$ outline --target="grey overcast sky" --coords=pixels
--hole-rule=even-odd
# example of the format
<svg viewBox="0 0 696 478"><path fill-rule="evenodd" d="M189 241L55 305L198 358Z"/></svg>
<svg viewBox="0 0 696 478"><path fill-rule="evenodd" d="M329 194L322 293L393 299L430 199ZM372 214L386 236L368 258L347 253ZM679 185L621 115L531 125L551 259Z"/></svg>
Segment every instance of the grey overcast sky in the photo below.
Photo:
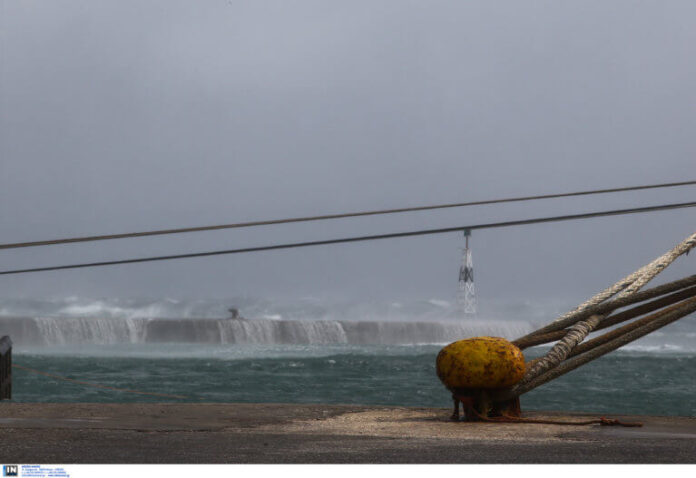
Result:
<svg viewBox="0 0 696 478"><path fill-rule="evenodd" d="M689 1L346 1L0 0L0 242L207 224L674 181L696 178L696 3ZM454 298L462 238L450 235L106 268L0 277L0 297L80 296L214 298L245 294L262 297L415 298ZM562 298L578 302L658 255L695 230L696 210L679 211L477 232L472 241L479 300ZM659 191L328 222L0 252L2 269L186 252L580 212L696 199L695 187ZM694 255L681 259L667 277L693 273Z"/></svg>

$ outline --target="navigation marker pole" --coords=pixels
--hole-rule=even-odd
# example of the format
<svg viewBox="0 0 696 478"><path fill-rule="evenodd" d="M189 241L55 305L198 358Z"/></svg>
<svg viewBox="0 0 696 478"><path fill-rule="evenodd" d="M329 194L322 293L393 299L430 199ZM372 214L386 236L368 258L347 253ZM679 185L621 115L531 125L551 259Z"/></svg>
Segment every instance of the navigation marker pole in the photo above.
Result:
<svg viewBox="0 0 696 478"><path fill-rule="evenodd" d="M467 228L464 232L465 241L465 247L463 251L462 262L459 273L459 280L457 298L458 307L464 314L469 315L476 314L477 307L473 275L473 268L472 255L469 246L469 238L472 232Z"/></svg>

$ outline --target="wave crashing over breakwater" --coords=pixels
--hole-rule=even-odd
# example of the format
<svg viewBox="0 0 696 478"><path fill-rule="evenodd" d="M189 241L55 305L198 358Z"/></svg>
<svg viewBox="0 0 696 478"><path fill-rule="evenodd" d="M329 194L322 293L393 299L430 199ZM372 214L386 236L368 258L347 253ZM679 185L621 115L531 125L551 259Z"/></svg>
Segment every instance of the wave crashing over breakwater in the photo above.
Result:
<svg viewBox="0 0 696 478"><path fill-rule="evenodd" d="M372 321L237 319L96 318L82 317L0 317L0 331L11 336L14 343L18 345L118 344L123 343L178 343L239 344L403 344L444 343L467 337L485 335L499 336L511 339L525 334L533 329L532 323L521 321L502 321L462 320L458 322Z"/></svg>

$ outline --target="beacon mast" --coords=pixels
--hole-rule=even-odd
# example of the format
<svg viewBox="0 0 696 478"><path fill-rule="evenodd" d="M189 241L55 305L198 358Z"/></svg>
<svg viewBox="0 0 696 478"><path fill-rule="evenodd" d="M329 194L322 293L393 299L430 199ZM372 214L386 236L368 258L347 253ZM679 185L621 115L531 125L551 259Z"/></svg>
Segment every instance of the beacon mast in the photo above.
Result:
<svg viewBox="0 0 696 478"><path fill-rule="evenodd" d="M462 262L460 267L459 276L457 299L458 308L466 315L472 315L476 314L477 307L474 283L472 255L469 246L469 238L472 232L468 229L464 229L465 247L463 251Z"/></svg>

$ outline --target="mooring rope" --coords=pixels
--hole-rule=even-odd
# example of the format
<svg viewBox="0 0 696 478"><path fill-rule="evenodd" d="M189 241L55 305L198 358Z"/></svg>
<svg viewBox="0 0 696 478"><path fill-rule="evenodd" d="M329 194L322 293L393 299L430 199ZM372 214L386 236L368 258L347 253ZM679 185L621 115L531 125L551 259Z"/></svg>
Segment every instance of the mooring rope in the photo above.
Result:
<svg viewBox="0 0 696 478"><path fill-rule="evenodd" d="M592 419L584 421L573 421L541 419L535 419L523 417L513 417L508 415L504 415L500 417L486 417L475 412L481 420L487 422L508 423L531 424L546 424L559 425L582 426L597 424L604 426L642 427L644 425L640 422L624 422L617 419L603 417L596 419Z"/></svg>
<svg viewBox="0 0 696 478"><path fill-rule="evenodd" d="M598 325L594 329L595 332L618 324L642 315L681 301L688 298L696 296L696 287L690 287L662 297L653 301L646 303L625 311L611 315L602 319ZM523 350L529 347L548 343L560 340L564 337L568 329L560 330L532 336L525 339L518 339L512 342L514 345ZM580 348L585 344L581 344L576 348Z"/></svg>
<svg viewBox="0 0 696 478"><path fill-rule="evenodd" d="M687 306L687 302L683 301L670 307L666 307L652 314L606 333L576 346L566 357L569 358L577 356L592 350L615 339L619 339L630 332L639 329L672 312ZM536 366L540 358L528 362L527 366L530 368ZM690 313L690 311L678 315L675 320L681 318ZM515 386L524 389L525 384L520 382ZM692 293L690 297L695 297ZM668 323L672 323L671 319Z"/></svg>
<svg viewBox="0 0 696 478"><path fill-rule="evenodd" d="M578 322L569 329L562 339L557 342L545 356L529 365L524 376L516 386L523 387L526 383L548 370L559 365L578 344L583 341L586 337L600 322L603 316L599 315L594 315L586 320Z"/></svg>
<svg viewBox="0 0 696 478"><path fill-rule="evenodd" d="M636 292L655 277L679 257L688 252L696 246L696 234L695 232L683 241L666 253L645 267L637 279L628 287L619 293L616 297L630 296Z"/></svg>
<svg viewBox="0 0 696 478"><path fill-rule="evenodd" d="M555 367L523 383L519 383L508 390L494 394L496 400L508 400L528 392L535 388L563 375L583 365L642 337L696 311L696 296L669 307L641 320L640 325L633 327L627 326L623 334L607 341L601 340L594 343L592 349L564 361ZM610 331L607 335L612 334Z"/></svg>
<svg viewBox="0 0 696 478"><path fill-rule="evenodd" d="M547 419L538 419L523 417L517 417L504 414L500 416L490 417L480 413L473 404L470 397L463 397L456 394L452 396L457 399L463 404L465 413L469 416L474 416L478 421L498 423L531 424L546 424L576 426L585 426L595 424L606 426L641 427L644 425L639 422L623 422L617 419L611 419L603 417L597 419L593 419L581 421L553 420Z"/></svg>
<svg viewBox="0 0 696 478"><path fill-rule="evenodd" d="M516 339L513 343L524 342L528 341L547 333L562 330L566 327L592 315L598 314L602 314L636 303L661 296L667 293L677 291L696 284L696 274L688 277L638 292L630 296L618 298L613 300L591 306L582 311L578 312L576 316L566 321L555 321L520 338Z"/></svg>
<svg viewBox="0 0 696 478"><path fill-rule="evenodd" d="M667 307L652 314L610 331L602 335L589 340L578 345L569 353L568 357L576 356L593 349L598 346L620 337L627 333L643 326L658 318L662 317L676 308L681 307L683 303Z"/></svg>
<svg viewBox="0 0 696 478"><path fill-rule="evenodd" d="M589 309L604 302L612 296L617 295L616 300L630 297L680 256L688 252L696 246L696 233L694 233L672 249L591 298L571 311L533 333L538 334L563 328L576 322L578 317Z"/></svg>
<svg viewBox="0 0 696 478"><path fill-rule="evenodd" d="M545 327L534 332L531 336L548 332L548 327L555 327L573 320L574 324L564 332L564 336L542 357L527 364L527 369L523 378L505 394L512 396L518 396L572 369L564 362L578 345L605 319L605 315L593 315L584 320L578 319L579 315L590 307L598 305L609 297L616 294L616 300L633 297L640 289L680 256L688 252L696 246L696 232L667 252L615 284L609 287L564 316ZM612 333L603 336L608 343L619 341L639 331L661 322L661 316L671 316L668 312L675 310L689 309L690 300L683 302L652 315L649 319L652 323L641 326L628 326L621 329L626 333L612 340L606 336L613 337ZM600 341L594 341L598 350L601 348ZM681 319L685 313L676 317ZM639 320L640 325L647 323Z"/></svg>
<svg viewBox="0 0 696 478"><path fill-rule="evenodd" d="M148 392L137 390L126 389L114 387L78 380L73 379L59 375L38 370L13 363L12 367L32 373L52 378L59 380L102 389L127 393L153 396L166 398L183 399L192 399L192 397L170 394Z"/></svg>

